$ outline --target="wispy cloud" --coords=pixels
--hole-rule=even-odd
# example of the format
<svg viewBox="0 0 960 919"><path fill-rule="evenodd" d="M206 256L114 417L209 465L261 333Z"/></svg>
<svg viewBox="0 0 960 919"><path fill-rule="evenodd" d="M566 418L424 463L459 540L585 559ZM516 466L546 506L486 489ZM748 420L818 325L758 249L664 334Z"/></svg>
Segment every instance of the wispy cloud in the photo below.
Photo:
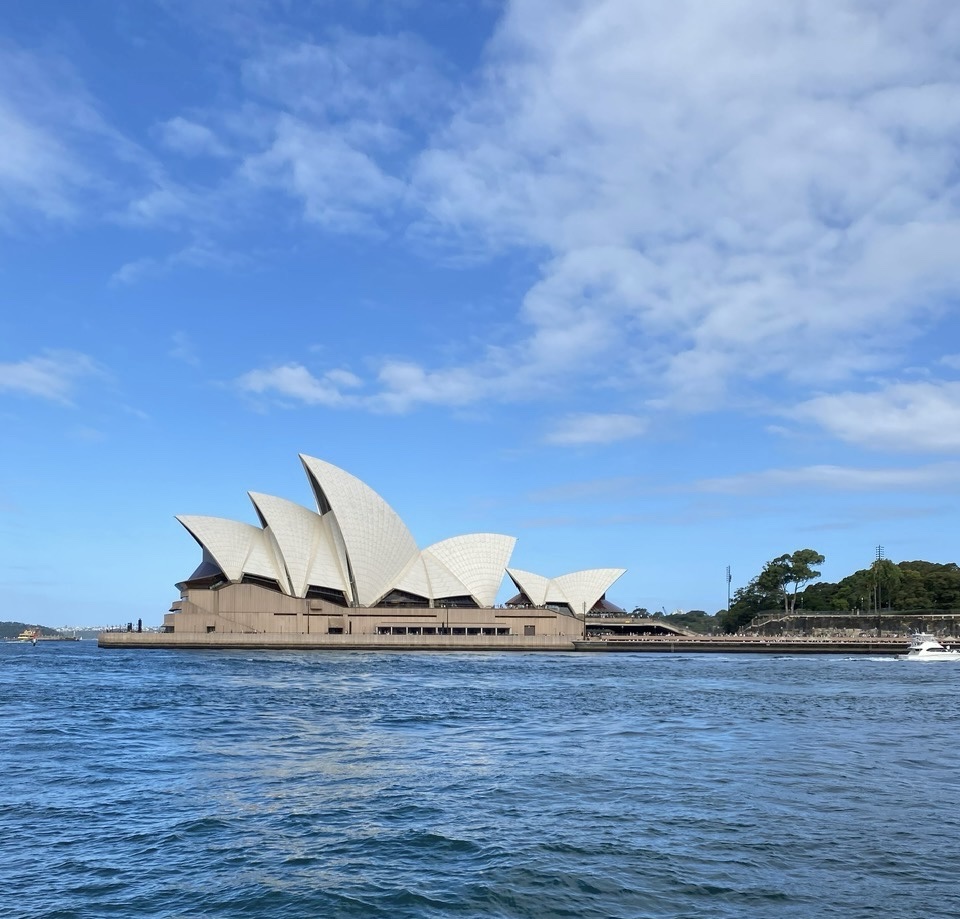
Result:
<svg viewBox="0 0 960 919"><path fill-rule="evenodd" d="M894 384L872 392L845 392L823 395L802 403L793 412L795 417L817 423L841 440L868 448L901 452L960 452L960 382L912 382Z"/></svg>
<svg viewBox="0 0 960 919"><path fill-rule="evenodd" d="M439 360L410 345L386 358L365 356L372 372L361 388L313 375L294 361L280 368L253 367L243 379L266 397L387 412L534 399L576 387L620 395L604 411L563 421L545 436L553 444L610 443L644 433L637 406L700 411L742 400L804 401L799 415L852 442L867 443L868 427L843 414L859 398L842 391L869 372L897 367L911 338L937 330L960 290L960 195L954 155L960 135L955 50L960 8L946 0L872 7L853 0L699 5L691 0L572 0L511 0L474 74L457 74L427 42L405 33L360 35L340 28L315 35L277 25L259 2L219 7L216 29L225 73L220 95L154 123L158 151L150 155L110 126L88 91L65 62L16 51L0 64L0 222L23 208L51 219L71 219L103 197L112 205L99 211L132 227L181 234L166 256L150 251L117 269L112 280L120 286L186 265L224 266L229 236L269 225L401 239L419 252L520 253L536 264L535 277L499 324L511 328L511 340L491 331L464 359ZM918 449L954 450L957 440L905 415L919 405L949 422L955 395L940 386L940 402L923 392L872 440L886 449L906 430ZM166 3L199 27L183 3ZM935 368L956 366L949 354Z"/></svg>
<svg viewBox="0 0 960 919"><path fill-rule="evenodd" d="M546 442L554 445L573 446L596 444L608 444L635 438L643 434L647 428L647 421L634 415L613 413L608 414L594 413L570 414L557 424L545 437Z"/></svg>
<svg viewBox="0 0 960 919"><path fill-rule="evenodd" d="M0 390L37 397L66 405L72 404L72 396L81 380L104 376L104 372L93 359L82 353L64 350L48 350L39 355L18 362L0 363Z"/></svg>
<svg viewBox="0 0 960 919"><path fill-rule="evenodd" d="M302 365L292 363L265 370L254 370L243 375L235 382L239 389L248 394L277 397L288 401L293 400L302 404L339 408L346 406L352 400L341 392L341 387L357 385L357 379L347 371L333 370L320 379L316 377Z"/></svg>
<svg viewBox="0 0 960 919"><path fill-rule="evenodd" d="M580 501L594 502L606 500L621 500L625 497L634 496L643 485L643 481L638 477L629 476L599 479L566 483L549 488L535 491L526 496L529 501L546 503Z"/></svg>
<svg viewBox="0 0 960 919"><path fill-rule="evenodd" d="M960 462L947 462L910 468L861 468L830 465L818 465L794 468L765 470L760 472L701 480L694 485L694 490L719 494L744 495L769 492L784 493L800 490L858 492L888 492L923 491L960 488Z"/></svg>
<svg viewBox="0 0 960 919"><path fill-rule="evenodd" d="M953 112L941 119L946 97L958 91L951 47L960 14L950 3L925 3L879 13L854 3L697 5L616 0L555 8L542 0L511 3L491 51L484 81L437 142L420 156L413 182L429 209L431 230L509 247L524 245L553 253L520 313L529 333L518 353L566 356L555 331L575 325L591 356L611 357L631 345L630 356L616 364L618 376L662 390L670 404L699 409L716 406L728 387L776 377L801 386L842 380L887 362L916 324L930 322L941 294L960 287L960 208L940 192L957 184L951 164L960 121Z"/></svg>
<svg viewBox="0 0 960 919"><path fill-rule="evenodd" d="M150 168L149 159L138 146L116 130L104 119L98 105L64 56L31 51L0 41L0 134L5 139L0 148L0 227L17 231L39 219L67 224L92 215L99 219L105 210L134 190Z"/></svg>
<svg viewBox="0 0 960 919"><path fill-rule="evenodd" d="M339 232L376 231L389 212L401 199L404 193L403 183L384 172L372 156L350 144L335 133L313 127L297 119L285 116L278 121L275 137L269 149L247 160L243 167L243 176L257 188L273 187L280 188L302 203L304 218Z"/></svg>
<svg viewBox="0 0 960 919"><path fill-rule="evenodd" d="M121 287L138 283L146 279L160 277L177 268L215 268L221 270L227 270L243 264L247 261L246 257L233 253L224 251L212 244L197 240L179 250L161 257L147 256L125 263L110 276L109 285L117 287Z"/></svg>
<svg viewBox="0 0 960 919"><path fill-rule="evenodd" d="M855 2L701 5L623 0L565 4L561 11L546 0L517 0L507 6L478 78L456 97L450 114L432 107L432 133L423 132L415 114L442 84L441 70L422 45L339 35L326 44L277 45L244 65L246 85L278 113L267 144L242 167L253 185L280 189L302 204L305 219L337 231L372 232L402 215L414 221L408 236L467 251L524 250L541 258L539 276L517 305L514 342L480 349L478 360L444 368L402 356L381 366L379 395L357 405L402 412L423 405L531 398L576 377L581 388L611 381L666 409L717 409L730 394L766 392L771 379L799 392L827 388L893 363L911 336L938 323L944 298L960 291L960 201L953 161L960 120L949 100L960 90L950 37L960 30L960 10L936 0L880 14ZM557 428L554 442L576 442L577 433Z"/></svg>
<svg viewBox="0 0 960 919"><path fill-rule="evenodd" d="M223 157L231 155L228 149L210 127L181 116L177 116L157 125L156 132L162 144L169 149L185 156L202 156Z"/></svg>

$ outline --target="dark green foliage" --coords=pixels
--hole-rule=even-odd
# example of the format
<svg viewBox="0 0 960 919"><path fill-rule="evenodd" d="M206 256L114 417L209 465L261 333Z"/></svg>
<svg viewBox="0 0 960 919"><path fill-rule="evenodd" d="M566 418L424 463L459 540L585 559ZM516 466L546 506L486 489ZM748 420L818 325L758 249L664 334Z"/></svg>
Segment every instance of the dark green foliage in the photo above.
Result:
<svg viewBox="0 0 960 919"><path fill-rule="evenodd" d="M688 611L656 616L664 621L678 627L702 634L710 634L718 630L720 626L717 616L711 615L702 610L690 610Z"/></svg>
<svg viewBox="0 0 960 919"><path fill-rule="evenodd" d="M805 609L831 611L888 609L901 611L918 610L945 610L960 609L960 568L954 563L941 564L922 561L907 561L896 563L881 558L869 568L859 570L836 584L825 583L809 587L802 593Z"/></svg>
<svg viewBox="0 0 960 919"><path fill-rule="evenodd" d="M727 632L735 632L747 624L759 613L782 607L785 613L791 613L796 605L800 586L819 577L821 573L812 566L824 563L824 556L812 549L799 549L790 554L784 554L768 562L760 573L746 586L736 590L729 610L721 614L721 628Z"/></svg>
<svg viewBox="0 0 960 919"><path fill-rule="evenodd" d="M960 610L960 566L954 563L941 564L923 561L907 561L896 563L886 559L878 559L870 567L856 571L839 582L811 584L800 592L799 586L819 575L811 566L822 563L823 557L812 550L800 550L790 555L783 555L767 563L762 572L747 585L736 590L729 610L717 614L723 631L735 632L747 625L756 615L781 609L788 613L800 609L825 612L870 612L875 610L912 611Z"/></svg>

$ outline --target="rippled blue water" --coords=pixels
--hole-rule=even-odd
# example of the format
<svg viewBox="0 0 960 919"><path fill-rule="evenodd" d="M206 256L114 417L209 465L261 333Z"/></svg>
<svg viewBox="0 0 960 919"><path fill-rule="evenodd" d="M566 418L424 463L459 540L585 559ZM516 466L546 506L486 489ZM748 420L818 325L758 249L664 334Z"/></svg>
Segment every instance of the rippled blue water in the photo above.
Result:
<svg viewBox="0 0 960 919"><path fill-rule="evenodd" d="M955 721L960 666L832 656L795 658L771 656L107 651L84 643L0 645L0 913L25 917L679 917L955 917L960 859L960 788Z"/></svg>

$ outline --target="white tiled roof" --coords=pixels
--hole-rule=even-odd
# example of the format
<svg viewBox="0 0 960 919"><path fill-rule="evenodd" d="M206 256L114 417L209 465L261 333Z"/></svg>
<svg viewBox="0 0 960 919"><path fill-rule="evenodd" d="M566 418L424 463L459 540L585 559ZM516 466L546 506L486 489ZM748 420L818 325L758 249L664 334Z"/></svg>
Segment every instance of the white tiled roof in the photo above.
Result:
<svg viewBox="0 0 960 919"><path fill-rule="evenodd" d="M294 502L278 497L257 493L248 494L276 540L288 576L292 595L305 597L308 586L314 585L343 591L349 597L349 587L344 570L339 563L328 523L318 514Z"/></svg>
<svg viewBox="0 0 960 919"><path fill-rule="evenodd" d="M480 607L493 606L505 569L532 604L565 603L575 612L591 608L625 569L597 569L575 572L551 580L535 573L506 568L516 541L513 537L488 533L462 535L439 541L421 552L401 519L377 493L357 478L322 460L300 455L317 499L319 514L287 499L259 493L249 493L264 527L214 517L181 515L177 518L214 559L229 580L236 581L249 574L276 580L287 595L304 597L311 585L343 592L347 602L368 608L396 589L434 601L457 596L472 596Z"/></svg>
<svg viewBox="0 0 960 919"><path fill-rule="evenodd" d="M175 517L213 557L228 580L239 580L245 572L276 579L283 586L289 587L286 577L279 571L271 549L262 529L245 523L223 518L193 515L179 515Z"/></svg>
<svg viewBox="0 0 960 919"><path fill-rule="evenodd" d="M355 581L358 601L361 606L371 605L387 594L418 553L415 541L398 515L376 492L360 480L339 468L316 458L301 455L301 460L316 482L330 506L343 539Z"/></svg>
<svg viewBox="0 0 960 919"><path fill-rule="evenodd" d="M428 579L422 555L418 555L408 566L394 585L396 589L430 600L432 596Z"/></svg>
<svg viewBox="0 0 960 919"><path fill-rule="evenodd" d="M567 603L575 614L588 613L614 582L625 573L626 569L620 568L601 568L573 572L557 577L551 581L551 588L548 592L548 602L553 599L551 595L554 588Z"/></svg>
<svg viewBox="0 0 960 919"><path fill-rule="evenodd" d="M548 579L535 573L512 568L508 568L507 572L519 590L524 593L534 606L542 606L546 603L547 590L550 583Z"/></svg>
<svg viewBox="0 0 960 919"><path fill-rule="evenodd" d="M516 542L515 538L498 534L481 533L457 536L436 543L423 550L424 556L431 556L443 564L466 588L466 593L473 596L480 607L491 607L494 603L507 565Z"/></svg>
<svg viewBox="0 0 960 919"><path fill-rule="evenodd" d="M452 597L470 595L470 591L462 581L440 561L425 550L422 555L431 591L431 597L436 600Z"/></svg>
<svg viewBox="0 0 960 919"><path fill-rule="evenodd" d="M540 606L551 604L567 604L573 613L578 614L589 612L606 591L627 570L620 568L587 569L573 572L551 579L529 572L516 569L507 569L508 573L520 591L524 593L533 605Z"/></svg>

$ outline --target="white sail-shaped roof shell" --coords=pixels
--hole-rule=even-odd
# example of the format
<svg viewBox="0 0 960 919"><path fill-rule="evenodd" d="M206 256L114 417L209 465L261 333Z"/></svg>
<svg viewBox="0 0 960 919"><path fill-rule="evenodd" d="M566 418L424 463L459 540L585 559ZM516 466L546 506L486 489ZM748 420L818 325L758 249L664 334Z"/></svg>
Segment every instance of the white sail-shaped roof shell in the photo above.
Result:
<svg viewBox="0 0 960 919"><path fill-rule="evenodd" d="M445 598L471 595L469 588L439 560L425 551L422 555L430 586L431 596L434 600L441 600Z"/></svg>
<svg viewBox="0 0 960 919"><path fill-rule="evenodd" d="M226 577L232 581L239 581L245 573L277 580L283 589L289 591L290 585L277 560L273 546L264 530L248 524L224 518L194 515L178 515L176 518L212 556Z"/></svg>
<svg viewBox="0 0 960 919"><path fill-rule="evenodd" d="M497 534L482 533L457 536L436 543L423 550L423 556L439 561L466 589L464 593L473 596L480 607L493 607L507 565L516 542L516 538ZM453 595L434 593L435 597Z"/></svg>
<svg viewBox="0 0 960 919"><path fill-rule="evenodd" d="M351 597L346 572L346 561L339 557L338 547L331 532L332 521L294 502L278 497L256 493L249 493L252 502L277 543L293 596L304 597L311 585L342 591L346 597Z"/></svg>
<svg viewBox="0 0 960 919"><path fill-rule="evenodd" d="M544 606L546 602L547 592L549 585L549 579L535 573L512 568L508 568L507 572L517 587L528 599L533 606Z"/></svg>
<svg viewBox="0 0 960 919"><path fill-rule="evenodd" d="M547 602L566 602L574 613L581 614L589 612L615 581L625 573L626 569L620 568L602 568L572 572L553 579L549 588Z"/></svg>
<svg viewBox="0 0 960 919"><path fill-rule="evenodd" d="M433 598L429 580L422 555L418 555L410 564L394 585L395 589L429 600Z"/></svg>
<svg viewBox="0 0 960 919"><path fill-rule="evenodd" d="M508 573L518 589L524 593L533 605L540 606L555 604L569 606L571 612L578 614L589 612L615 581L624 574L626 569L620 568L587 569L573 572L551 579L529 572L516 569L507 569Z"/></svg>
<svg viewBox="0 0 960 919"><path fill-rule="evenodd" d="M422 597L430 601L441 600L448 597L469 596L470 592L467 586L435 558L424 552L418 555L395 584L396 589Z"/></svg>
<svg viewBox="0 0 960 919"><path fill-rule="evenodd" d="M321 494L317 495L319 510L331 509L344 544L352 575L358 603L362 606L371 606L389 592L419 553L416 543L401 519L381 497L362 481L333 465L312 457L301 455L301 460Z"/></svg>
<svg viewBox="0 0 960 919"><path fill-rule="evenodd" d="M505 568L520 591L536 606L567 605L573 613L591 609L625 569L596 569L574 572L551 580L532 572L506 568L516 541L513 537L488 533L461 535L437 542L421 552L401 519L377 493L357 478L322 460L300 455L317 502L318 513L286 499L259 493L250 494L263 528L223 518L200 516L176 517L205 550L205 560L212 559L229 581L240 581L245 574L276 581L287 596L306 597L314 587L341 593L348 604L371 608L396 589L433 603L456 597L472 597L479 607L493 607Z"/></svg>

